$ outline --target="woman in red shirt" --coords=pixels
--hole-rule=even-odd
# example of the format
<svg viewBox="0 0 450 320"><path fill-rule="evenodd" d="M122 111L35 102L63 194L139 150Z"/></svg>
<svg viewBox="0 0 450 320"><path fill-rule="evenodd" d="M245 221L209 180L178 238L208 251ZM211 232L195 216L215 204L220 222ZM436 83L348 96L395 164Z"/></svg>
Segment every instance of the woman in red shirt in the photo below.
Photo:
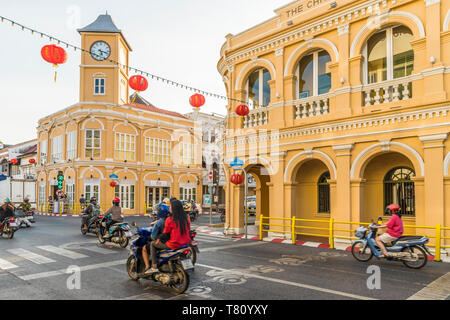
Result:
<svg viewBox="0 0 450 320"><path fill-rule="evenodd" d="M144 272L147 274L158 272L157 265L158 261L157 257L156 250L174 250L189 244L191 240L189 232L190 230L190 221L188 216L183 209L183 205L180 200L172 199L170 205L170 209L171 215L166 220L163 235L158 239L151 243L151 254L152 266ZM161 240L165 236L169 235L169 239L164 244Z"/></svg>

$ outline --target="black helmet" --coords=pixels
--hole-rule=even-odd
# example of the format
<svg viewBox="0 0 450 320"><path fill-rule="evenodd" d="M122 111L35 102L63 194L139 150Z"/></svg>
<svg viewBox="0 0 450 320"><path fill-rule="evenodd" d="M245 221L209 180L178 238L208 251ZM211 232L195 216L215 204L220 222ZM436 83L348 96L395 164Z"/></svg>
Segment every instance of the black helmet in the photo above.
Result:
<svg viewBox="0 0 450 320"><path fill-rule="evenodd" d="M97 200L96 197L92 197L91 199L90 197L90 203L95 204L96 204Z"/></svg>

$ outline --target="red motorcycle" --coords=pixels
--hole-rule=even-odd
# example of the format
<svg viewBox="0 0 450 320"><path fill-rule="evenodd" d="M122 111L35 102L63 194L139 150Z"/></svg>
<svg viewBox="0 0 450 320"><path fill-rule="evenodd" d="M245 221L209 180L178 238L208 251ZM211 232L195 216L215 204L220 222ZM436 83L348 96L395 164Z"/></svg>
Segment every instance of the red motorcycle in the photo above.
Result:
<svg viewBox="0 0 450 320"><path fill-rule="evenodd" d="M0 234L1 238L4 234L6 235L8 239L12 239L15 231L18 226L16 222L16 218L14 217L8 217L7 219L6 217L2 224L0 224Z"/></svg>

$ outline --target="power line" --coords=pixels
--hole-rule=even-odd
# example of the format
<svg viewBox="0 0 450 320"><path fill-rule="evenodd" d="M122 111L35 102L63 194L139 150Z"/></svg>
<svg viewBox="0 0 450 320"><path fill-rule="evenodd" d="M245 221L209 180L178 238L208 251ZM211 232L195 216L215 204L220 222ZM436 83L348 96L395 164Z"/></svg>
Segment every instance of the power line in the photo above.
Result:
<svg viewBox="0 0 450 320"><path fill-rule="evenodd" d="M203 95L225 100L249 105L249 101L243 101L236 99L231 98L196 88L153 74L121 63L112 59L108 59L109 62L129 70L129 72L133 71L137 74L144 75L153 80L160 81L169 85L175 86L178 88L189 90L194 92L203 94ZM47 38L50 42L55 41L57 44L66 46L66 48L73 48L75 52L78 50L81 52L89 54L89 55L98 56L98 55L82 48L59 39L53 36L47 34L38 30L30 28L19 23L6 17L0 16L0 22L6 21L10 23L12 27L18 26L23 31L27 30L31 32L31 35L37 34L42 38ZM260 107L268 107L264 105L260 105Z"/></svg>

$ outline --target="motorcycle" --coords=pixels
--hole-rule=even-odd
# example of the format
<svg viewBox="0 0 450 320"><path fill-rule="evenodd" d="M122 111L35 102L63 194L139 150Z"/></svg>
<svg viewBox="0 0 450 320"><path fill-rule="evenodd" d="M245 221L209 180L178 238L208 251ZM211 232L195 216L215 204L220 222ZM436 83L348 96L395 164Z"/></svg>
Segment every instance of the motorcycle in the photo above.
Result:
<svg viewBox="0 0 450 320"><path fill-rule="evenodd" d="M104 238L104 236L108 231L106 228L107 227L107 223L111 218L110 214L106 216L103 216L99 219L97 236L100 244L104 244L106 241L119 244L121 248L126 248L132 235L131 229L129 224L124 222L114 224L109 227L109 231L108 237Z"/></svg>
<svg viewBox="0 0 450 320"><path fill-rule="evenodd" d="M190 280L189 275L186 271L194 268L191 258L189 256L191 249L189 246L184 246L175 250L162 251L158 253L159 258L158 269L160 271L149 275L145 275L145 264L142 257L142 249L147 243L151 235L151 228L144 228L142 229L138 229L136 235L139 237L130 245L130 255L126 263L127 272L130 278L136 281L142 278L142 279L151 280L167 286L172 289L175 293L180 294L184 293L188 288Z"/></svg>
<svg viewBox="0 0 450 320"><path fill-rule="evenodd" d="M427 255L432 255L426 247L425 244L429 242L428 238L424 236L406 236L401 238L386 246L386 250L391 254L386 259L394 261L400 261L409 268L416 269L423 268L427 263L428 258ZM369 262L374 256L378 259L381 259L382 251L376 243L377 232L378 228L373 228L379 224L373 223L369 225L369 229L362 227L358 228L355 232L355 236L360 238L353 243L351 251L354 258L361 262Z"/></svg>
<svg viewBox="0 0 450 320"><path fill-rule="evenodd" d="M194 230L190 230L190 235L191 241L189 245L190 252L187 255L191 260L194 266L197 260L197 256L200 252L198 248L198 242L194 239L197 234L198 233Z"/></svg>
<svg viewBox="0 0 450 320"><path fill-rule="evenodd" d="M87 229L84 228L84 225L83 220L82 218L81 227L81 232L84 236L85 235L89 233L93 234L97 234L99 227L100 220L104 217L101 215L97 215L99 216L93 217L87 221ZM83 217L85 216L84 214Z"/></svg>
<svg viewBox="0 0 450 320"><path fill-rule="evenodd" d="M16 224L18 225L17 229L23 228L24 227L28 228L31 227L32 223L35 223L34 216L34 212L32 211L26 212L25 213L21 207L17 208L14 213L16 218Z"/></svg>
<svg viewBox="0 0 450 320"><path fill-rule="evenodd" d="M220 221L224 223L226 220L226 218L225 209L220 209L220 207L218 211L220 215Z"/></svg>
<svg viewBox="0 0 450 320"><path fill-rule="evenodd" d="M15 217L7 217L0 225L0 236L1 238L4 234L6 235L8 239L12 239L14 235L16 228L18 228L17 222Z"/></svg>

